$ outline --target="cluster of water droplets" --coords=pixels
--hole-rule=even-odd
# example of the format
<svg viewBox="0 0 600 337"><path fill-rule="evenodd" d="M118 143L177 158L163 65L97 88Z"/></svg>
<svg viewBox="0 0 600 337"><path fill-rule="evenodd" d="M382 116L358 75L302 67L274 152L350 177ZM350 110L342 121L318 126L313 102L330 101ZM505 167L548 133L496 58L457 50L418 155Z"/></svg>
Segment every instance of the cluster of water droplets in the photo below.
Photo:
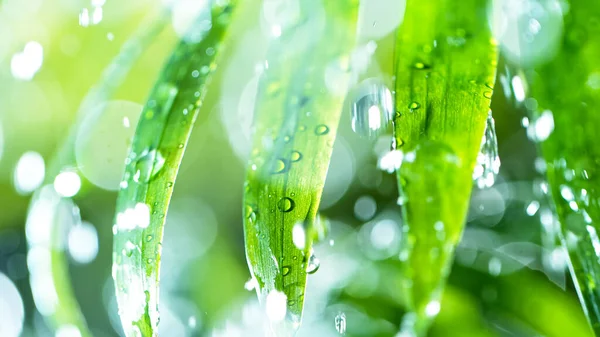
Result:
<svg viewBox="0 0 600 337"><path fill-rule="evenodd" d="M498 150L498 143L496 134L495 125L491 110L490 109L486 122L486 126L479 153L476 160L476 165L473 174L473 179L478 188L483 188L490 187L494 184L500 168L500 160Z"/></svg>

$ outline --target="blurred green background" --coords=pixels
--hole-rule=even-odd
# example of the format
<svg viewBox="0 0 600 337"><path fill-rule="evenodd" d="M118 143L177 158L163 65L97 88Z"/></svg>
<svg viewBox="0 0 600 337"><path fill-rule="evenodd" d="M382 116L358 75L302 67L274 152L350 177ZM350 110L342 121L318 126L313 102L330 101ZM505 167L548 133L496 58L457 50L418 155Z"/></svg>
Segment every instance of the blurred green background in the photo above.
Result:
<svg viewBox="0 0 600 337"><path fill-rule="evenodd" d="M76 112L87 92L99 81L104 70L143 21L156 17L167 1L149 1L5 0L0 1L0 276L0 334L4 337L29 336L54 336L34 306L29 280L25 220L32 191L40 185L44 170L75 123ZM254 293L244 288L249 276L244 255L241 200L258 66L264 57L266 46L265 22L277 17L266 1L249 0L234 33L234 44L228 49L197 122L180 171L166 225L161 284L161 331L163 336L263 336L255 326L258 309ZM513 70L502 58L492 103L502 164L501 172L494 187L474 191L467 226L442 304L442 310L431 331L430 336L591 336L566 269L566 254L556 246L554 234L543 230L557 223L544 193L543 167L526 132L523 103L514 92ZM318 272L309 276L305 319L299 336L337 336L336 326L343 316L347 336L395 336L404 310L397 261L400 217L395 177L377 168L377 160L389 150L390 134L371 141L352 133L349 112L343 113L321 207L331 224L331 235L314 249L322 264ZM144 100L182 31L182 22L193 16L207 1L182 1L177 2L164 30L143 47L142 55L115 94L97 108L105 110L97 123L80 122L74 151L77 162L73 167L83 182L75 198L84 222L66 233L65 253L69 255L72 286L94 336L117 336L121 334L111 275L112 226L118 185L127 148ZM359 44L376 40L377 49L364 77L390 77L393 31L401 20L401 4L391 0L378 0L362 6Z"/></svg>

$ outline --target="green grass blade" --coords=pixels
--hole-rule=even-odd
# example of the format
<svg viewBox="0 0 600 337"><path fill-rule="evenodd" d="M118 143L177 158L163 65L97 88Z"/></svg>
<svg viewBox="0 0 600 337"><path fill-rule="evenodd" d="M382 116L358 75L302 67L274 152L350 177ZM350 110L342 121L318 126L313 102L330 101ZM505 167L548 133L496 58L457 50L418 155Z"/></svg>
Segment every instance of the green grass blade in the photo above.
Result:
<svg viewBox="0 0 600 337"><path fill-rule="evenodd" d="M405 241L405 251L400 255L404 265L404 276L409 285L409 310L413 312L405 318L405 329L412 330L418 335L425 335L428 326L439 310L439 301L452 261L454 249L462 235L472 187L472 176L486 123L495 75L497 52L485 19L486 0L432 0L424 1L408 0L404 20L398 34L395 53L396 65L396 107L395 128L396 148L404 152L404 160L398 173L401 194L406 201L403 207Z"/></svg>
<svg viewBox="0 0 600 337"><path fill-rule="evenodd" d="M314 238L321 227L317 214L344 98L345 92L332 92L326 88L327 74L333 72L343 77L341 87L348 85L350 52L354 48L358 3L354 0L318 1L302 1L297 20L284 27L281 36L274 39L269 48L268 66L260 82L254 122L254 143L248 168L244 199L244 225L246 253L251 274L257 282L257 295L270 313L271 299L282 299L281 292L285 295L285 301L277 301L277 312L286 314L281 321L268 315L278 335L290 335L299 327L302 315L307 276L307 271L312 272L316 266L311 246Z"/></svg>
<svg viewBox="0 0 600 337"><path fill-rule="evenodd" d="M143 110L126 163L126 168L117 203L117 214L114 228L113 273L121 321L127 336L157 336L158 319L159 274L162 237L166 214L172 193L174 183L186 145L206 91L206 87L217 64L217 57L224 48L236 1L220 1L211 8L212 25L206 25L204 17L189 31L197 37L198 29L206 29L206 36L198 43L182 41L177 47L154 88Z"/></svg>
<svg viewBox="0 0 600 337"><path fill-rule="evenodd" d="M598 65L600 46L598 16L600 12L600 3L581 0L572 0L564 19L565 29L558 54L547 64L537 67L529 77L532 97L537 101L537 107L530 128L532 137L541 143L541 148L547 164L547 175L571 261L571 272L578 290L579 296L596 336L600 336L600 263L600 241L598 237L600 218L600 150L597 139L597 129L600 124L600 69Z"/></svg>
<svg viewBox="0 0 600 337"><path fill-rule="evenodd" d="M59 196L52 185L54 179L63 169L77 166L74 157L74 151L76 136L83 119L98 119L102 112L97 106L108 99L120 85L141 54L165 26L165 16L152 16L144 22L103 73L100 82L88 92L78 110L76 124L72 127L68 137L60 147L56 156L51 160L43 187L32 196L27 218L26 227L29 251L28 255L30 278L34 300L38 309L53 330L58 332L62 329L78 330L82 337L89 337L91 334L75 297L70 281L68 260L65 254L65 243L68 227L81 221L78 208L70 199ZM49 237L43 237L43 233L49 233Z"/></svg>

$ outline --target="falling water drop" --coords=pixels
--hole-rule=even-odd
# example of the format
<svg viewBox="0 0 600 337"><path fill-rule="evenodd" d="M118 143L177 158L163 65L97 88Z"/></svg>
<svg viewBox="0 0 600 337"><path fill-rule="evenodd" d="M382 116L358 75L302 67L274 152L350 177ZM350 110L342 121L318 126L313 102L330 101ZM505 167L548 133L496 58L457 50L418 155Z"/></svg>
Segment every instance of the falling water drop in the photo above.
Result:
<svg viewBox="0 0 600 337"><path fill-rule="evenodd" d="M390 89L381 80L374 78L370 78L359 84L350 94L349 101L351 117L351 125L354 132L363 137L369 138L373 138L379 135L386 130L393 115L393 103Z"/></svg>
<svg viewBox="0 0 600 337"><path fill-rule="evenodd" d="M477 162L473 174L473 179L478 187L481 188L491 187L495 183L496 177L499 172L500 166L500 161L498 153L498 145L493 116L490 109L487 119L486 127L482 141L480 151L477 157Z"/></svg>

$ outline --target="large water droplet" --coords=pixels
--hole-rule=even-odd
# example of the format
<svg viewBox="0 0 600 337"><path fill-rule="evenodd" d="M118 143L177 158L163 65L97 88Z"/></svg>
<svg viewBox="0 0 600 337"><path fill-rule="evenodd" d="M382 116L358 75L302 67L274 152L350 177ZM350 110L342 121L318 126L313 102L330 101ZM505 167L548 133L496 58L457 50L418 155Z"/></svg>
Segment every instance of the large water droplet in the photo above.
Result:
<svg viewBox="0 0 600 337"><path fill-rule="evenodd" d="M165 162L165 159L161 153L161 152L154 149L150 150L146 150L136 159L134 164L135 166L134 176L133 177L136 182L141 183L147 183L159 173L163 167Z"/></svg>
<svg viewBox="0 0 600 337"><path fill-rule="evenodd" d="M473 179L479 188L491 187L495 183L496 177L499 172L500 166L500 161L498 151L498 145L494 121L491 111L490 111L487 118L486 127L482 141L480 151L477 157L477 162L473 174Z"/></svg>
<svg viewBox="0 0 600 337"><path fill-rule="evenodd" d="M318 258L313 254L311 254L308 260L308 262L306 268L306 272L309 274L313 274L317 272L320 266L320 262Z"/></svg>
<svg viewBox="0 0 600 337"><path fill-rule="evenodd" d="M354 132L361 136L369 138L373 138L379 135L386 130L393 115L393 102L391 92L387 86L380 79L372 78L364 81L357 86L350 94L349 100L351 117L351 125Z"/></svg>
<svg viewBox="0 0 600 337"><path fill-rule="evenodd" d="M344 335L345 335L346 329L346 317L345 313L340 313L336 315L335 320L335 327L339 334Z"/></svg>
<svg viewBox="0 0 600 337"><path fill-rule="evenodd" d="M288 212L292 211L295 206L295 205L294 201L290 198L289 197L285 197L280 199L277 205L278 209L282 212Z"/></svg>

